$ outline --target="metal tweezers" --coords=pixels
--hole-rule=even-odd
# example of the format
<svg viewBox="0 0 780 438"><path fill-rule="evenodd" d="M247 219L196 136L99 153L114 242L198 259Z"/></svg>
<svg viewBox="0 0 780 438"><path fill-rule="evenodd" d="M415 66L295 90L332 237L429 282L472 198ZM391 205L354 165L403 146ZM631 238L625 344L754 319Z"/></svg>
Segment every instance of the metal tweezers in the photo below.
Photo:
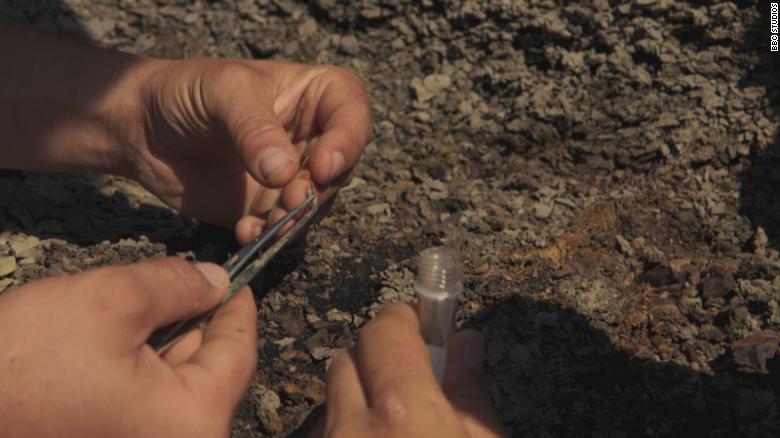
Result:
<svg viewBox="0 0 780 438"><path fill-rule="evenodd" d="M306 226L315 215L318 208L317 193L312 184L309 196L300 204L225 262L222 266L228 272L230 280L230 286L222 301L214 308L199 316L167 326L153 333L148 342L160 355L186 334L197 328L202 328L217 311L220 307L230 300L258 274L276 254ZM272 245L263 250L274 238L284 226L301 214L304 210L308 211L283 235L276 240Z"/></svg>

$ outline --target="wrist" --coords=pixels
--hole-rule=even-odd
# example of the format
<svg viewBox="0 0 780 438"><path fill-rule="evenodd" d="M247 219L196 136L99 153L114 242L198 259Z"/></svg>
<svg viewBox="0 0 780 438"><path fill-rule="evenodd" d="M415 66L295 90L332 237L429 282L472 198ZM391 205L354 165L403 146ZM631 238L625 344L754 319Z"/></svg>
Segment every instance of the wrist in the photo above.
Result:
<svg viewBox="0 0 780 438"><path fill-rule="evenodd" d="M104 152L105 158L105 168L102 172L136 179L141 165L141 158L146 142L144 88L155 74L173 61L162 59L139 57L132 67L127 69L120 80L105 99L104 108L105 117L103 122L109 139Z"/></svg>

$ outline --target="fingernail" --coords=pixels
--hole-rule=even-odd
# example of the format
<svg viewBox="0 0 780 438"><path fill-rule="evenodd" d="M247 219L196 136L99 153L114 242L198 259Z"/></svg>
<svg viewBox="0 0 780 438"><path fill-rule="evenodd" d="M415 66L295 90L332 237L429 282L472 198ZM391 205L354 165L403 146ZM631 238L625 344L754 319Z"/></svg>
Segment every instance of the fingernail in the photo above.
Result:
<svg viewBox="0 0 780 438"><path fill-rule="evenodd" d="M332 180L343 172L345 163L344 155L340 152L331 152L331 168L329 176L329 180L333 181Z"/></svg>
<svg viewBox="0 0 780 438"><path fill-rule="evenodd" d="M282 170L293 162L290 157L284 150L278 147L270 147L260 154L259 161L259 169L263 176L267 179L271 178L274 174Z"/></svg>
<svg viewBox="0 0 780 438"><path fill-rule="evenodd" d="M475 331L470 332L464 342L463 349L463 359L466 366L478 372L482 372L485 354L484 349L484 340L481 334Z"/></svg>
<svg viewBox="0 0 780 438"><path fill-rule="evenodd" d="M227 272L221 267L215 264L211 263L197 263L193 266L200 271L212 285L219 287L223 287L229 283L229 278Z"/></svg>
<svg viewBox="0 0 780 438"><path fill-rule="evenodd" d="M257 238L261 233L262 231L262 227L260 224L256 224L251 227L251 238L253 239Z"/></svg>

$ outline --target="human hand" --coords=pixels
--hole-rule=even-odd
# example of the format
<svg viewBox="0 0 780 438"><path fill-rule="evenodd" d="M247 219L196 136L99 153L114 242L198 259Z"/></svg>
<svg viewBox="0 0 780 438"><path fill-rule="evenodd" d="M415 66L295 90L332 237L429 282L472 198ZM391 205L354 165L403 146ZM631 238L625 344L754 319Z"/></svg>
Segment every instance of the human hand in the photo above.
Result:
<svg viewBox="0 0 780 438"><path fill-rule="evenodd" d="M442 386L438 385L432 371L426 347L419 333L419 322L414 311L408 305L394 305L388 307L360 331L358 344L348 351L336 353L327 372L326 392L327 400L326 415L313 432L313 436L342 437L430 437L434 436L484 438L503 437L505 433L482 381L481 365L484 347L481 336L476 331L461 331L450 338L446 371Z"/></svg>
<svg viewBox="0 0 780 438"><path fill-rule="evenodd" d="M186 60L155 59L73 43L13 25L0 26L0 51L5 61L0 73L0 168L55 171L112 173L134 178L163 201L186 214L213 224L236 228L237 240L244 245L269 221L276 220L306 197L312 178L324 203L346 181L362 150L373 136L369 100L361 79L341 68L265 61L204 59ZM301 174L302 154L308 148L309 158Z"/></svg>
<svg viewBox="0 0 780 438"><path fill-rule="evenodd" d="M218 303L227 289L228 278L224 270L213 264L192 265L180 259L170 258L120 267L103 268L70 276L39 280L6 292L0 298L0 358L3 370L0 374L0 419L4 437L99 437L106 436L129 437L227 437L234 410L248 385L256 364L256 313L251 292L245 289L216 313L204 332L194 331L173 346L162 358L145 343L152 331L162 326L203 312Z"/></svg>
<svg viewBox="0 0 780 438"><path fill-rule="evenodd" d="M344 69L269 61L205 60L151 60L141 73L138 123L129 123L131 144L127 153L130 164L126 172L163 201L186 214L213 224L236 227L236 235L240 244L246 244L260 232L265 223L275 221L304 200L310 187L309 178L314 181L322 199L330 198L346 179L373 134L369 100L361 80ZM310 155L304 174L300 172L302 157L307 148Z"/></svg>

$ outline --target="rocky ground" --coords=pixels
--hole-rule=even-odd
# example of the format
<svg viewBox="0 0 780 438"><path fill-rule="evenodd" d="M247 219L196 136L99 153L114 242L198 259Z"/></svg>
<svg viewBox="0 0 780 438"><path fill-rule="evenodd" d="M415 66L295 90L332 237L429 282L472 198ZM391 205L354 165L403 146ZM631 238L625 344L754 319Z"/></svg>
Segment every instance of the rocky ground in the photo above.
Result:
<svg viewBox="0 0 780 438"><path fill-rule="evenodd" d="M335 349L350 345L359 326L385 303L412 300L413 255L431 244L451 244L464 256L466 293L459 312L459 323L480 329L488 338L487 355L491 393L512 436L634 437L639 436L777 436L780 431L780 191L780 111L779 56L769 51L768 2L651 0L570 2L546 0L487 1L205 0L12 0L1 3L2 15L121 50L168 57L218 56L268 58L343 65L365 77L373 100L377 136L364 155L357 177L345 188L330 215L308 235L308 246L285 252L255 285L261 331L260 359L255 380L236 417L233 437L299 435L321 411L325 362ZM72 176L7 172L0 173L0 290L43 276L170 254L220 261L235 249L231 233L199 224L170 211L129 181L106 176Z"/></svg>

